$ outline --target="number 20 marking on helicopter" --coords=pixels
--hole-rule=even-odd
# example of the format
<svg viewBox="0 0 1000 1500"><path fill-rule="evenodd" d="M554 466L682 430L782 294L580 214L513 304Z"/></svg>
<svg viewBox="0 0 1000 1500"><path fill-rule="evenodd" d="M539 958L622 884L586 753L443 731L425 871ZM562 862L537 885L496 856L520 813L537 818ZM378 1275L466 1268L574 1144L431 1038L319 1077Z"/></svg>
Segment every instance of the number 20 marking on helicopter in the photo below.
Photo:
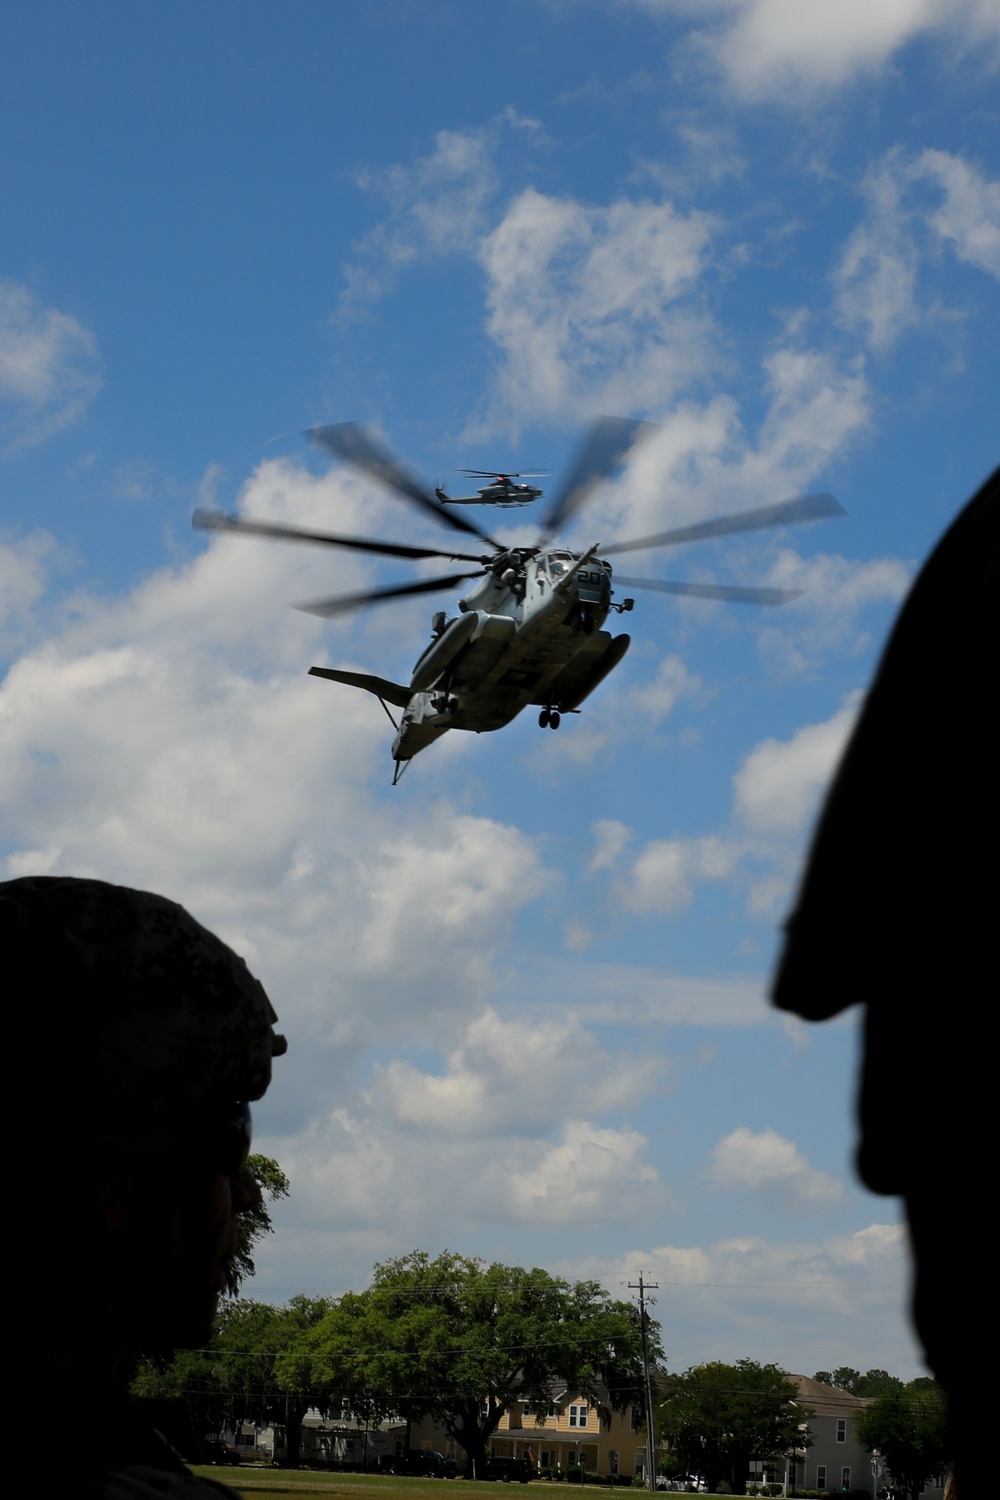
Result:
<svg viewBox="0 0 1000 1500"><path fill-rule="evenodd" d="M313 666L311 674L376 695L394 725L394 785L411 758L451 729L484 732L504 728L527 706L538 706L540 726L557 729L563 714L573 713L625 656L631 637L603 629L609 614L632 611L634 600L613 598L611 555L693 542L722 535L844 515L843 507L830 494L815 494L607 546L596 543L581 554L549 545L553 537L654 424L605 416L591 423L576 462L551 505L534 547L504 547L473 521L445 507L449 504L524 505L543 493L533 486L511 484L516 475L499 475L476 496L450 500L440 488L432 493L359 424L344 423L310 429L308 435L321 448L381 481L423 513L489 547L488 553L422 547L319 532L201 510L194 512L194 526L411 559L445 558L477 564L477 570L310 602L296 607L328 618L374 603L450 589L473 579L480 581L458 601L458 616L434 615L432 640L416 662L409 686L368 674ZM778 607L799 596L802 591L618 577L617 585L692 597ZM397 721L387 705L403 710Z"/></svg>

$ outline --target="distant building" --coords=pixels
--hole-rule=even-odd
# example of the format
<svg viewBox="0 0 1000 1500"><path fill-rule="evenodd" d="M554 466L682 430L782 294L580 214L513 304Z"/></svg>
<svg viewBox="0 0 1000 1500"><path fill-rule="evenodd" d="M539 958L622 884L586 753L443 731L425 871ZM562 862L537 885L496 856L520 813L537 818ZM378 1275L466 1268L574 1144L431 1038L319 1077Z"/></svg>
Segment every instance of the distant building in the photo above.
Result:
<svg viewBox="0 0 1000 1500"><path fill-rule="evenodd" d="M624 1414L613 1413L610 1421L605 1423L592 1399L564 1386L552 1385L544 1409L538 1410L529 1399L513 1401L503 1415L488 1447L495 1457L528 1458L537 1466L565 1471L577 1467L591 1474L631 1476L644 1473L646 1461L645 1418L640 1404ZM465 1452L434 1422L413 1423L412 1446L435 1449L465 1464Z"/></svg>

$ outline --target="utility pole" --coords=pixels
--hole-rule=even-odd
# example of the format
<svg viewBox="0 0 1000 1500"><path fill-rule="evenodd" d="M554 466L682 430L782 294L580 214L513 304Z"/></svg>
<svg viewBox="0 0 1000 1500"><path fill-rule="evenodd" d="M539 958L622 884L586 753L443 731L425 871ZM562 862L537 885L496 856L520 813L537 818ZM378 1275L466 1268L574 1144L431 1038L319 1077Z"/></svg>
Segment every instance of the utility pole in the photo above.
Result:
<svg viewBox="0 0 1000 1500"><path fill-rule="evenodd" d="M647 1486L652 1491L656 1490L655 1455L655 1438L653 1420L653 1408L647 1331L648 1319L645 1303L645 1291L658 1289L658 1283L649 1283L644 1281L643 1275L640 1270L638 1284L628 1283L629 1289L638 1290L639 1300L644 1378L644 1391L647 1439Z"/></svg>

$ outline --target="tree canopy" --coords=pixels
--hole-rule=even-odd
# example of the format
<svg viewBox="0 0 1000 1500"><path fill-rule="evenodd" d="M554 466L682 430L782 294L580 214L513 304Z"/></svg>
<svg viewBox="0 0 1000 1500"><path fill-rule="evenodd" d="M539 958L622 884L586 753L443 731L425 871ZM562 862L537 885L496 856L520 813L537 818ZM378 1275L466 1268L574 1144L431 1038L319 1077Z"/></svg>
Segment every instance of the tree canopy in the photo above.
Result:
<svg viewBox="0 0 1000 1500"><path fill-rule="evenodd" d="M265 1234L274 1233L267 1204L288 1195L290 1185L287 1177L277 1162L265 1155L254 1153L248 1159L247 1165L261 1190L262 1198L260 1203L240 1214L238 1221L238 1239L237 1248L227 1279L227 1296L236 1297L244 1280L256 1274L252 1251Z"/></svg>
<svg viewBox="0 0 1000 1500"><path fill-rule="evenodd" d="M944 1390L928 1377L920 1377L897 1390L881 1394L856 1418L856 1434L861 1445L870 1451L878 1451L886 1462L898 1487L906 1489L915 1498L931 1477L945 1470L951 1458L947 1448L947 1411Z"/></svg>
<svg viewBox="0 0 1000 1500"><path fill-rule="evenodd" d="M466 1451L470 1471L484 1462L487 1444L507 1406L515 1399L531 1401L536 1409L546 1410L555 1380L602 1409L624 1410L642 1398L641 1333L638 1310L630 1303L615 1301L594 1281L567 1282L538 1269L526 1270L446 1252L433 1259L419 1250L376 1266L372 1283L366 1291L346 1296L321 1319L308 1338L312 1382L334 1390L358 1412L396 1411L409 1419L432 1415ZM652 1331L653 1353L659 1355L655 1325Z"/></svg>
<svg viewBox="0 0 1000 1500"><path fill-rule="evenodd" d="M667 1440L688 1474L703 1476L710 1492L717 1492L720 1482L727 1482L732 1493L743 1493L751 1461L768 1459L804 1441L799 1428L810 1414L796 1403L799 1390L779 1367L742 1358L734 1365L715 1362L692 1368L669 1381L666 1393L657 1404L657 1435Z"/></svg>
<svg viewBox="0 0 1000 1500"><path fill-rule="evenodd" d="M297 1296L282 1309L248 1299L230 1299L221 1304L211 1342L205 1349L178 1351L167 1366L146 1360L137 1371L132 1387L133 1395L160 1400L181 1400L187 1412L191 1430L198 1442L248 1421L261 1425L273 1422L286 1430L287 1462L292 1468L298 1464L301 1422L311 1406L325 1407L326 1390L309 1385L307 1368L287 1362L287 1354L333 1305L327 1299Z"/></svg>
<svg viewBox="0 0 1000 1500"><path fill-rule="evenodd" d="M904 1390L904 1382L881 1368L870 1369L863 1375L857 1370L850 1367L839 1367L832 1372L818 1370L813 1377L818 1381L846 1391L855 1396L862 1397L874 1397Z"/></svg>

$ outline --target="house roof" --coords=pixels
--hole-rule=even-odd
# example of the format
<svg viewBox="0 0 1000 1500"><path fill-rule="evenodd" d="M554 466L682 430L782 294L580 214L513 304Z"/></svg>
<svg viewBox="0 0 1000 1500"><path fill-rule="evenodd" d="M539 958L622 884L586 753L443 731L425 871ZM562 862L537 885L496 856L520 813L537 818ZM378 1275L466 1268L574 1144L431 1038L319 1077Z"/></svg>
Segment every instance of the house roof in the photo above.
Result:
<svg viewBox="0 0 1000 1500"><path fill-rule="evenodd" d="M799 1399L818 1415L844 1417L857 1413L871 1405L872 1398L857 1397L846 1391L800 1374L791 1374L788 1378L798 1387Z"/></svg>

